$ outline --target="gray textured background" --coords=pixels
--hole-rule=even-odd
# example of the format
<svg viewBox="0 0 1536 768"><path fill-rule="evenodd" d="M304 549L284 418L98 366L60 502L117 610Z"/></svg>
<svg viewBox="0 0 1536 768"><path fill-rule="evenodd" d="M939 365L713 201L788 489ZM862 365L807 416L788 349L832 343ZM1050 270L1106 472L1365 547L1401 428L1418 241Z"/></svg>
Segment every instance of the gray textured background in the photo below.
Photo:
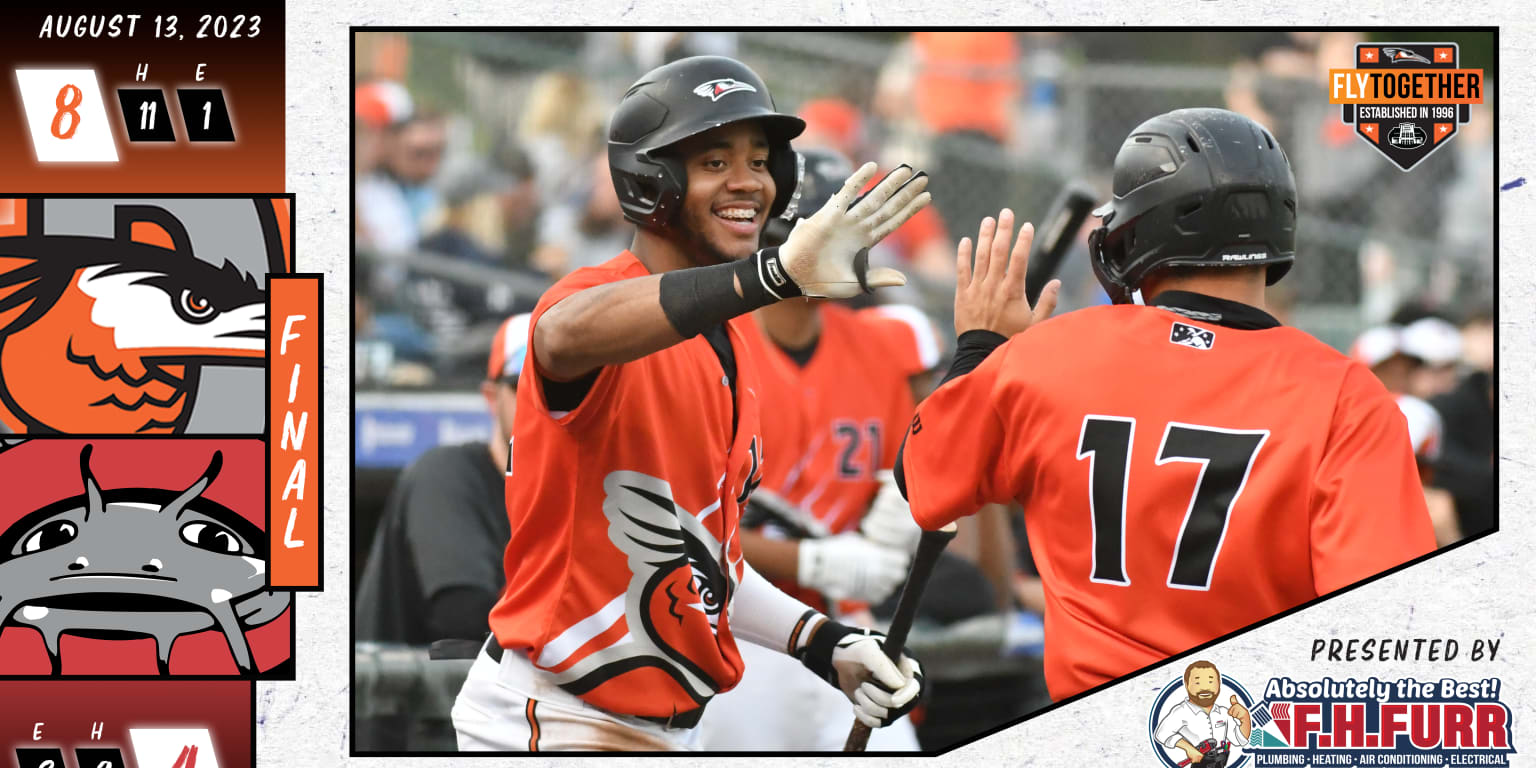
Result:
<svg viewBox="0 0 1536 768"><path fill-rule="evenodd" d="M1499 183L1536 175L1536 154L1531 145L1533 82L1524 64L1536 51L1534 16L1525 2L1444 3L1193 0L1131 4L1113 0L927 3L910 0L780 0L764 9L695 0L622 0L567 4L476 0L440 5L400 0L289 3L287 26L288 191L297 193L301 268L326 271L326 593L298 595L298 681L257 684L257 744L261 766L400 766L576 764L592 758L411 759L347 758L349 664L347 575L350 390L348 237L350 226L348 25L699 24L850 25L1294 25L1501 24ZM1536 441L1536 415L1516 405L1530 402L1536 268L1526 251L1536 238L1531 215L1535 184L1500 192L1500 436L1501 532L1200 653L1255 692L1271 677L1502 678L1504 700L1513 711L1514 765L1529 764L1536 713L1536 666L1531 663L1536 620L1531 601L1535 542L1526 521L1533 486L1525 447ZM937 759L879 759L881 764L1156 766L1146 739L1148 709L1155 692L1183 671L1186 660L1165 666ZM1312 637L1451 637L1463 644L1461 658L1451 663L1315 663L1307 660ZM1472 663L1466 657L1477 637L1503 638L1497 662ZM710 766L759 764L761 759L678 758L676 762ZM602 766L654 764L655 758L603 758ZM831 757L796 764L831 764Z"/></svg>

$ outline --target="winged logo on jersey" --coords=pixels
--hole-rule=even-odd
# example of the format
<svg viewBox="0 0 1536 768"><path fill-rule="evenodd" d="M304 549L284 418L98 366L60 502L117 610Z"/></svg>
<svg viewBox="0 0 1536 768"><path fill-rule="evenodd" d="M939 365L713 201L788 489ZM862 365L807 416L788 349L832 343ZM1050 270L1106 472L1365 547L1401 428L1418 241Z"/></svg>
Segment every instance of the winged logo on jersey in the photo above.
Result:
<svg viewBox="0 0 1536 768"><path fill-rule="evenodd" d="M717 505L696 515L675 503L669 482L634 471L614 471L605 477L603 511L609 522L608 538L626 557L632 580L624 597L624 619L630 632L618 641L555 675L564 690L579 695L618 675L642 668L654 668L672 677L689 696L703 705L720 687L710 675L689 658L684 649L688 637L712 636L736 586L733 568L723 567L721 542L705 527L704 520L719 510Z"/></svg>

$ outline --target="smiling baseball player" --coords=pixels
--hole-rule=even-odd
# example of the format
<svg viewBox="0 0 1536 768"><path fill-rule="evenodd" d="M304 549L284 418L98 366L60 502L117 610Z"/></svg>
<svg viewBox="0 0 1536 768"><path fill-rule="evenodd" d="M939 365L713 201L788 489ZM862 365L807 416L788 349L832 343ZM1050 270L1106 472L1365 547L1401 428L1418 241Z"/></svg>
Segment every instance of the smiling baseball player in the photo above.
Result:
<svg viewBox="0 0 1536 768"><path fill-rule="evenodd" d="M631 249L600 266L576 271L548 290L534 311L506 478L511 535L504 562L508 585L489 617L493 636L475 663L453 709L460 747L467 750L667 750L693 747L696 722L713 696L734 686L743 670L738 638L789 654L848 696L861 722L887 724L914 705L923 683L915 659L886 659L879 635L838 624L775 588L743 561L739 539L740 510L761 479L760 410L783 406L760 400L758 362L743 343L751 310L797 296L844 296L905 281L899 272L857 268L854 258L927 204L926 176L902 166L856 201L857 192L875 174L872 164L857 171L825 207L798 225L781 247L759 250L759 234L768 217L782 214L795 194L798 164L788 142L804 128L800 119L778 113L761 78L736 60L697 56L657 68L629 88L611 121L608 141L612 177L626 217L639 226Z"/></svg>

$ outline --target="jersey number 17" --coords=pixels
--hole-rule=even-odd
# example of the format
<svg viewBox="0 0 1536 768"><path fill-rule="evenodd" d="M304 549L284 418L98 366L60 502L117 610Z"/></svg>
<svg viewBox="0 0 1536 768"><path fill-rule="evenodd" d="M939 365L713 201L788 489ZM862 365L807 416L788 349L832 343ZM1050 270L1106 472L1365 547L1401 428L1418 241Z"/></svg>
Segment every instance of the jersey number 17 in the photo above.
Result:
<svg viewBox="0 0 1536 768"><path fill-rule="evenodd" d="M1183 522L1166 583L1171 588L1207 591L1232 509L1242 492L1257 454L1269 435L1269 430L1234 430L1169 421L1165 427L1155 463L1160 466L1172 462L1190 462L1202 465ZM1136 422L1133 418L1089 414L1082 422L1077 458L1090 461L1090 507L1093 537L1091 581L1124 586L1131 584L1125 566L1126 502Z"/></svg>

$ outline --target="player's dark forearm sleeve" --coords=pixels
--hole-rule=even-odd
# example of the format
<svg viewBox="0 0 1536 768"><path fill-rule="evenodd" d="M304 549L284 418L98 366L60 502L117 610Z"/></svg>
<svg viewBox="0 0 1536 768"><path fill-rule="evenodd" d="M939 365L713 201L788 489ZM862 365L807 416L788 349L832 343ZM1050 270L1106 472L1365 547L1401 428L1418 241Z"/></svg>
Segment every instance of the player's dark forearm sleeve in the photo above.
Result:
<svg viewBox="0 0 1536 768"><path fill-rule="evenodd" d="M958 337L956 352L950 368L938 386L970 372L980 365L993 351L1007 341L1007 337L991 331L978 329L965 332Z"/></svg>
<svg viewBox="0 0 1536 768"><path fill-rule="evenodd" d="M766 248L738 262L670 271L662 276L659 287L659 300L664 314L681 337L687 339L730 319L783 299L802 295L800 289L789 279L779 259L777 248ZM736 293L738 283L742 294Z"/></svg>
<svg viewBox="0 0 1536 768"><path fill-rule="evenodd" d="M1007 337L991 331L978 329L964 332L958 337L956 352L951 367L939 384L940 386L973 370L981 364L990 354L1007 341ZM904 451L907 437L910 433L910 427L898 450L893 470L896 483L904 498L908 498L904 469Z"/></svg>

